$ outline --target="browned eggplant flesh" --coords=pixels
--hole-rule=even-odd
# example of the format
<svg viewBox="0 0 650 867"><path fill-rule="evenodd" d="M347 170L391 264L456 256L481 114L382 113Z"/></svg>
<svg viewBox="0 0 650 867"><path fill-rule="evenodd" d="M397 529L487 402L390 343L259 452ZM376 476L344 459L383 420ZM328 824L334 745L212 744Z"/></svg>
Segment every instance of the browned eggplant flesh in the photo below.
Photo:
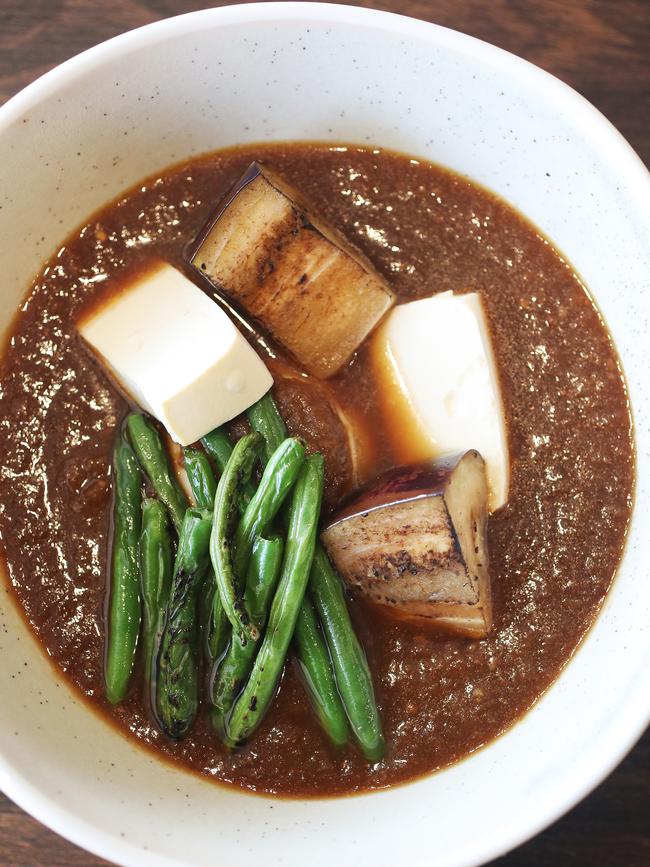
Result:
<svg viewBox="0 0 650 867"><path fill-rule="evenodd" d="M385 606L401 618L431 625L472 637L484 637L490 629L492 616L487 539L487 485L484 460L476 450L444 458L429 464L395 470L381 477L335 516L321 536L330 556L346 582L370 602Z"/></svg>
<svg viewBox="0 0 650 867"><path fill-rule="evenodd" d="M346 364L362 342L394 302L394 296L387 284L358 251L352 247L339 232L327 226L301 204L299 194L267 169L254 162L201 233L190 254L191 264L292 354L306 371L320 378L329 378Z"/></svg>

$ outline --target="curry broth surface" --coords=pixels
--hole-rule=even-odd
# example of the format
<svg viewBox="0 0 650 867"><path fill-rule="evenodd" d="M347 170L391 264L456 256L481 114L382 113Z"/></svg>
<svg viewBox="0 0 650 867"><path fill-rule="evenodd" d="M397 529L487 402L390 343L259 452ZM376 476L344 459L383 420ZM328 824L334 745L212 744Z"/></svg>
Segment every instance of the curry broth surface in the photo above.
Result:
<svg viewBox="0 0 650 867"><path fill-rule="evenodd" d="M0 384L0 526L10 581L39 639L67 678L120 728L172 758L216 780L259 791L289 794L329 794L384 787L447 765L488 742L514 723L555 678L597 613L619 562L631 506L634 449L624 381L608 333L582 284L565 261L531 225L500 199L444 169L381 150L299 144L247 147L212 154L149 180L100 212L47 263L18 314L6 351ZM509 505L491 519L489 536L496 625L488 640L475 641L429 634L389 621L353 602L352 613L372 668L388 746L386 760L369 767L352 747L339 755L330 748L313 718L293 660L286 667L277 699L251 743L230 755L218 743L203 712L192 734L179 745L169 741L150 724L137 675L126 705L110 709L103 698L104 607L111 506L110 461L115 434L129 407L81 346L73 324L82 307L119 284L122 277L160 256L180 265L184 245L192 239L216 203L253 159L267 160L313 200L322 213L366 253L404 301L451 289L480 289L487 304L507 407L512 464ZM350 367L332 382L341 403L365 418L373 437L369 453L372 472L401 463L383 429L370 353L366 345Z"/></svg>

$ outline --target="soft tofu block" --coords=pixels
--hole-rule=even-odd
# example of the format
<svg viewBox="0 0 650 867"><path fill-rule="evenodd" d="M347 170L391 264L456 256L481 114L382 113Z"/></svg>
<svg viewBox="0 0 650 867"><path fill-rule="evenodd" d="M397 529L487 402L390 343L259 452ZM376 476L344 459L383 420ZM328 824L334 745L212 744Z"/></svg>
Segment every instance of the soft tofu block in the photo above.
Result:
<svg viewBox="0 0 650 867"><path fill-rule="evenodd" d="M470 637L485 637L492 623L492 611L487 538L487 485L484 460L473 450L462 455L450 456L427 464L394 470L380 477L337 514L323 532L322 539L333 562L347 583L371 602L382 606L399 618L430 625Z"/></svg>
<svg viewBox="0 0 650 867"><path fill-rule="evenodd" d="M418 458L474 449L478 450L486 461L489 489L489 506L491 512L504 505L508 498L510 467L506 422L498 374L488 324L480 296L476 293L456 294L450 291L399 306L390 313L377 336L374 348L381 370L380 382L385 402L400 413L400 433L410 425L419 441Z"/></svg>
<svg viewBox="0 0 650 867"><path fill-rule="evenodd" d="M225 312L176 268L161 262L130 282L104 304L78 322L78 331L121 386L140 407L158 419L165 427L173 440L183 445L192 443L211 430L238 415L262 396L272 386L272 377L262 361L240 333Z"/></svg>
<svg viewBox="0 0 650 867"><path fill-rule="evenodd" d="M298 203L299 196L275 175L254 163L202 231L190 255L191 263L285 347L308 372L320 378L330 377L346 364L362 342L394 302L391 290L359 252L350 246L341 235L325 225Z"/></svg>

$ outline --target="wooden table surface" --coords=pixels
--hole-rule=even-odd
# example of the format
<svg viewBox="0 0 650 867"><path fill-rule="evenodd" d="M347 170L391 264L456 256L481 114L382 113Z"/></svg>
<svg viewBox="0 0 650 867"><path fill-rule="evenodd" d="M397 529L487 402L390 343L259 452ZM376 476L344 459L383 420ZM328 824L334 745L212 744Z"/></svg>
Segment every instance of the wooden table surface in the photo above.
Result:
<svg viewBox="0 0 650 867"><path fill-rule="evenodd" d="M529 59L574 87L600 109L624 135L646 163L650 166L650 0L421 0L386 0L355 4L412 15L474 35ZM622 764L591 796L543 834L496 862L501 867L583 867L649 867L650 855L650 731ZM175 14L204 7L210 0L111 0L102 3L85 0L0 0L0 104L45 71L75 54L118 33ZM72 845L37 823L0 794L0 865L63 867L106 864Z"/></svg>

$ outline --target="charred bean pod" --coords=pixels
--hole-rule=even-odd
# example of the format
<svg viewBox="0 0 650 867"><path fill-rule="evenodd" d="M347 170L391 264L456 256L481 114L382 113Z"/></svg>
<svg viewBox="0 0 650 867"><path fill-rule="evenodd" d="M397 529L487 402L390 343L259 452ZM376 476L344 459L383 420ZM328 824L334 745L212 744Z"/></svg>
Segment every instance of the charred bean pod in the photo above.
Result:
<svg viewBox="0 0 650 867"><path fill-rule="evenodd" d="M331 661L324 638L319 627L317 615L309 598L305 596L302 603L295 629L294 640L298 653L298 662L309 697L316 716L322 728L336 747L341 747L348 742L348 721L337 688Z"/></svg>
<svg viewBox="0 0 650 867"><path fill-rule="evenodd" d="M334 570L322 546L318 545L314 557L310 580L310 592L321 622L330 652L336 678L337 687L345 708L351 727L365 757L370 761L379 761L384 754L385 746L379 715L375 700L372 678L365 654L354 631L343 592L341 580Z"/></svg>
<svg viewBox="0 0 650 867"><path fill-rule="evenodd" d="M259 431L264 438L264 463L268 462L273 453L287 436L287 430L271 392L267 393L247 410L247 416L253 430Z"/></svg>
<svg viewBox="0 0 650 867"><path fill-rule="evenodd" d="M205 656L209 663L221 656L227 642L230 629L216 590L216 580L213 569L209 568L206 573L199 597L199 615L204 641ZM198 507L212 511L215 497L217 484L213 470L206 453L198 449L188 447L184 449L184 462L191 490ZM228 441L229 454L233 448Z"/></svg>
<svg viewBox="0 0 650 867"><path fill-rule="evenodd" d="M158 651L157 679L155 700L158 719L164 732L170 737L177 740L187 736L198 711L199 699L198 669L199 665L199 633L196 614L197 602L197 593L209 564L208 552L211 529L211 517L209 513L189 508L182 524L165 624Z"/></svg>
<svg viewBox="0 0 650 867"><path fill-rule="evenodd" d="M230 638L231 627L223 610L218 593L214 571L210 564L206 572L199 594L198 615L201 626L204 655L208 665L212 666L213 662L221 658Z"/></svg>
<svg viewBox="0 0 650 867"><path fill-rule="evenodd" d="M206 611L202 616L202 620L206 625L206 657L210 664L220 659L227 644L230 636L230 624L224 612L216 586L216 579L212 569L206 577L206 584L205 593L202 599ZM233 451L233 445L223 426L215 429L201 439L201 444L221 475ZM243 512L246 505L252 497L255 490L250 479L244 484L242 493L239 499L239 509Z"/></svg>
<svg viewBox="0 0 650 867"><path fill-rule="evenodd" d="M114 450L113 462L114 486L113 536L105 676L107 698L113 705L121 702L125 697L134 664L141 618L141 603L138 549L141 523L142 478L136 457L127 441L121 436Z"/></svg>
<svg viewBox="0 0 650 867"><path fill-rule="evenodd" d="M232 453L234 447L228 435L222 426L214 430L202 438L201 441L207 453L212 460L220 474L224 471L226 465ZM255 486L249 478L242 486L238 502L239 509L243 513L248 503L252 498L255 492Z"/></svg>
<svg viewBox="0 0 650 867"><path fill-rule="evenodd" d="M184 463L190 487L195 501L198 508L212 510L216 491L216 480L206 453L196 448L186 447L184 451Z"/></svg>
<svg viewBox="0 0 650 867"><path fill-rule="evenodd" d="M210 567L206 575L202 602L205 607L202 611L202 621L205 625L205 644L206 657L210 665L221 658L226 647L231 633L231 627L221 603L215 577L214 570Z"/></svg>
<svg viewBox="0 0 650 867"><path fill-rule="evenodd" d="M249 478L262 445L262 438L260 434L253 432L241 438L235 446L218 484L214 505L212 534L210 544L210 551L220 602L234 630L241 633L243 641L258 638L258 630L251 620L242 598L243 588L239 585L233 564L233 540L234 526L238 511L238 498L242 487Z"/></svg>
<svg viewBox="0 0 650 867"><path fill-rule="evenodd" d="M307 585L313 559L323 491L323 460L321 455L314 455L305 459L290 501L288 530L281 575L271 608L265 634L248 681L236 702L226 723L225 739L227 744L234 747L246 741L256 729L272 701L285 661Z"/></svg>
<svg viewBox="0 0 650 867"><path fill-rule="evenodd" d="M212 512L205 510L191 508L186 510L174 563L174 573L182 570L190 572L202 572L210 566L209 550L212 525Z"/></svg>
<svg viewBox="0 0 650 867"><path fill-rule="evenodd" d="M245 599L252 618L261 633L265 626L271 601L276 585L281 565L284 545L282 538L278 536L267 538L260 538L255 541L249 563L246 584ZM245 683L250 672L258 645L258 641L242 642L239 635L234 632L227 652L214 675L211 693L214 708L212 717L215 727L223 734L225 717L229 712L238 693Z"/></svg>
<svg viewBox="0 0 650 867"><path fill-rule="evenodd" d="M201 438L201 442L210 458L211 458L219 473L222 474L233 450L233 446L227 433L223 427L220 427L215 429Z"/></svg>
<svg viewBox="0 0 650 867"><path fill-rule="evenodd" d="M142 504L142 527L139 545L141 586L143 605L143 625L142 634L146 681L150 686L155 675L155 650L160 640L163 630L171 585L173 562L171 542L168 526L167 510L160 501L153 499L145 499Z"/></svg>
<svg viewBox="0 0 650 867"><path fill-rule="evenodd" d="M374 698L372 679L363 650L354 631L343 594L339 577L333 569L321 544L317 541L310 587L317 583L325 590L324 596L329 604L327 610L329 623L322 622L321 607L317 608L330 658L333 665L338 692L342 700L352 728L364 754L370 759L383 753L384 745L379 716ZM270 391L248 410L247 414L252 427L261 432L265 439L267 453L278 445L286 433L286 427ZM302 657L302 652L306 647L297 642L300 665L305 669L313 661ZM325 694L319 697L322 706L329 700ZM311 681L315 690L319 681ZM314 704L315 697L310 691L310 698Z"/></svg>
<svg viewBox="0 0 650 867"><path fill-rule="evenodd" d="M134 413L127 418L127 429L132 445L141 467L148 478L157 496L167 507L175 529L179 534L188 502L171 470L168 456L159 434L144 415Z"/></svg>
<svg viewBox="0 0 650 867"><path fill-rule="evenodd" d="M276 448L266 466L258 487L253 497L250 501L236 529L234 540L234 568L236 576L243 577L246 573L254 540L263 534L277 514L295 482L305 458L305 448L296 438L287 438Z"/></svg>

